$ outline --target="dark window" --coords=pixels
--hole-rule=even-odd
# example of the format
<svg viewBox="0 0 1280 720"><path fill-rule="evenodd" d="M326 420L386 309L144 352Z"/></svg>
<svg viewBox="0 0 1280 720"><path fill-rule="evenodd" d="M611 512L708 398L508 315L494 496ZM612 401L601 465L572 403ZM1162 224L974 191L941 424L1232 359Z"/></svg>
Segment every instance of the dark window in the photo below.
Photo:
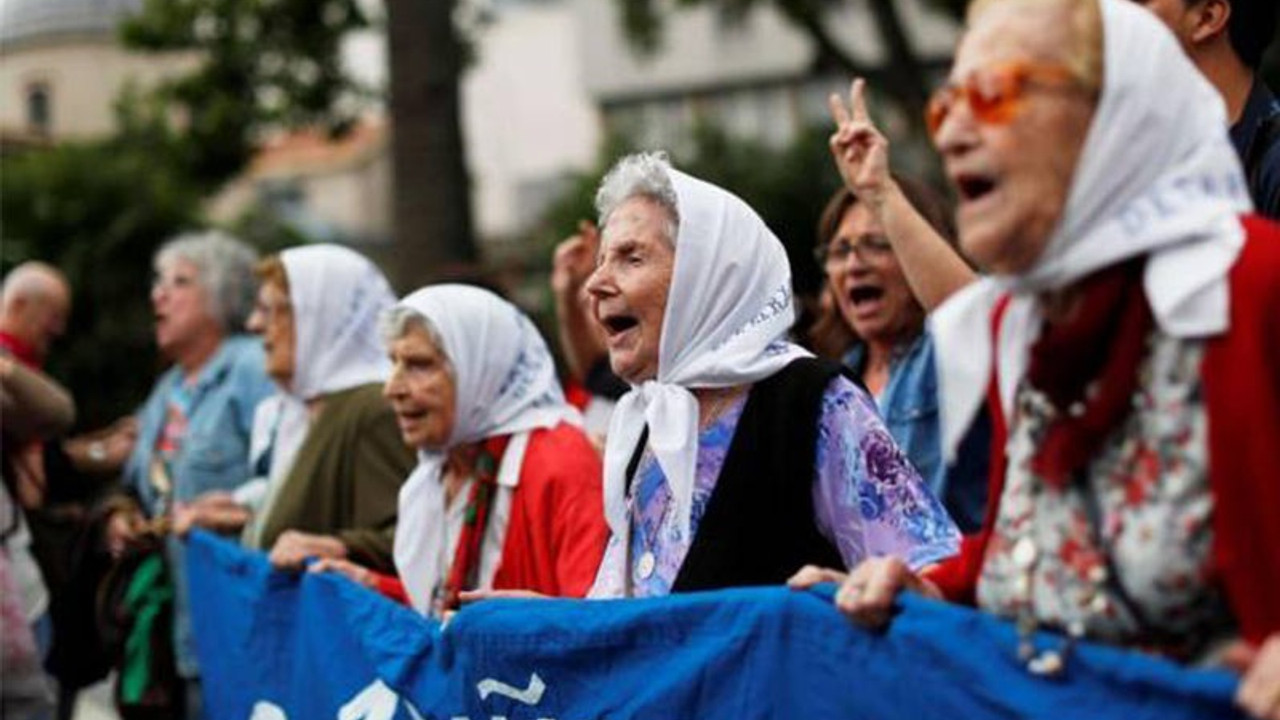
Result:
<svg viewBox="0 0 1280 720"><path fill-rule="evenodd" d="M51 128L51 91L48 85L44 83L37 83L28 86L26 101L28 126L34 132L40 134L48 134Z"/></svg>

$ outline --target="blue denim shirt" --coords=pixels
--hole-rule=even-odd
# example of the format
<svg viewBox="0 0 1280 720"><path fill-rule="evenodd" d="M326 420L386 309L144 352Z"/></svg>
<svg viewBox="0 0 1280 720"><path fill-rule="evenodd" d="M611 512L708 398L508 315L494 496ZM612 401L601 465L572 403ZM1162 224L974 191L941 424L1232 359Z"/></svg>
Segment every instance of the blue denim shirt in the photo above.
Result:
<svg viewBox="0 0 1280 720"><path fill-rule="evenodd" d="M171 467L173 501L189 501L210 490L231 490L250 478L248 445L256 404L277 390L265 372L264 357L259 340L246 336L233 336L225 340L200 372L190 390L192 400L186 432ZM138 497L149 516L165 511L162 500L150 483L149 473L157 438L164 426L169 396L182 380L181 368L173 367L162 375L138 413L139 437L123 472L123 484ZM174 642L179 673L186 678L199 675L188 607L183 544L170 538L167 549L175 592Z"/></svg>
<svg viewBox="0 0 1280 720"><path fill-rule="evenodd" d="M958 451L956 462L949 469L942 460L935 349L930 332L924 330L915 340L896 351L891 361L888 381L877 401L887 429L915 467L924 481L946 508L963 532L970 532L980 528L985 510L989 454L990 428L984 414L969 432ZM843 363L860 378L866 359L865 345L858 343L843 357Z"/></svg>

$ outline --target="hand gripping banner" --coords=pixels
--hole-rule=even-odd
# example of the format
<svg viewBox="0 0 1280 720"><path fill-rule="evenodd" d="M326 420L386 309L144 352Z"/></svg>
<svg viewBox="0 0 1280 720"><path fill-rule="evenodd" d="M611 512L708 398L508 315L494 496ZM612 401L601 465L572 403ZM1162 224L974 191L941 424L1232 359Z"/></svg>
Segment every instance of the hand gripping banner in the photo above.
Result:
<svg viewBox="0 0 1280 720"><path fill-rule="evenodd" d="M1231 706L1237 678L1226 671L1192 670L1140 654L1093 645L1076 646L1061 678L1036 677L1016 658L1017 633L1010 624L984 614L907 595L889 631L875 634L855 627L833 609L829 593L760 588L683 595L651 600L494 600L466 608L445 627L336 576L274 573L262 556L197 531L189 539L189 580L207 713L215 720L380 720L430 718L445 720L585 720L602 718L707 719L965 719L1211 720L1244 717ZM1062 637L1043 633L1035 639L1042 648L1062 643Z"/></svg>

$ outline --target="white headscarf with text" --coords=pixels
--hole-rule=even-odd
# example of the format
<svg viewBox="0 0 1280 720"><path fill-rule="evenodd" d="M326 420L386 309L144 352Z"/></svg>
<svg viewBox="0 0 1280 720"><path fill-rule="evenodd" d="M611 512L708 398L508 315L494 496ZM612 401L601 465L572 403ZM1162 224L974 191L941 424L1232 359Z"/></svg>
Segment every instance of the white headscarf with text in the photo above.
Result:
<svg viewBox="0 0 1280 720"><path fill-rule="evenodd" d="M1159 329L1174 337L1208 337L1226 330L1228 323L1227 274L1243 247L1244 233L1237 215L1252 209L1240 163L1229 140L1227 116L1221 97L1190 62L1170 32L1148 11L1124 0L1100 0L1103 25L1104 76L1101 95L1076 167L1063 216L1040 259L1025 274L986 277L961 290L935 311L930 320L937 347L944 455L950 460L982 403L995 363L1004 415L1010 418L1015 391L1027 368L1029 350L1042 324L1035 294L1068 286L1094 272L1141 255L1148 255L1143 284ZM993 357L991 321L996 304L1006 293L1012 296L998 331L997 357Z"/></svg>
<svg viewBox="0 0 1280 720"><path fill-rule="evenodd" d="M446 569L438 566L444 535L444 495L442 475L448 448L501 435L512 436L498 468L497 484L514 488L521 468L530 431L553 427L562 422L581 425L580 413L566 403L549 350L535 326L521 310L487 290L465 285L447 284L420 289L399 302L428 320L438 333L442 351L452 367L455 390L455 423L446 449L434 450L419 449L419 463L400 491L393 557L414 607L424 614L430 612L434 585Z"/></svg>
<svg viewBox="0 0 1280 720"><path fill-rule="evenodd" d="M672 276L662 325L657 376L634 386L618 403L611 422L605 453L605 516L613 533L626 538L626 469L647 424L649 429L648 444L666 477L683 530L689 530L699 429L699 409L691 389L732 387L764 380L808 352L786 339L795 318L790 266L783 246L758 215L741 199L714 185L672 169L668 171L677 197L679 225Z"/></svg>

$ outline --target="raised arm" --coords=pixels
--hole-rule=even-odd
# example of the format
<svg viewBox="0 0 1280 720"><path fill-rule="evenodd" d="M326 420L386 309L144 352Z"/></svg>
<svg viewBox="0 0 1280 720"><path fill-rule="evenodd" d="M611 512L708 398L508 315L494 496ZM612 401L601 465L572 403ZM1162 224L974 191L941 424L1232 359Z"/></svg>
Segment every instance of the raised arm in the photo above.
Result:
<svg viewBox="0 0 1280 720"><path fill-rule="evenodd" d="M955 292L975 279L976 275L954 249L910 203L890 174L888 141L870 119L865 106L865 81L859 77L853 81L847 106L844 99L834 92L829 98L830 111L836 128L829 141L833 159L845 184L865 206L878 216L914 295L929 313Z"/></svg>

